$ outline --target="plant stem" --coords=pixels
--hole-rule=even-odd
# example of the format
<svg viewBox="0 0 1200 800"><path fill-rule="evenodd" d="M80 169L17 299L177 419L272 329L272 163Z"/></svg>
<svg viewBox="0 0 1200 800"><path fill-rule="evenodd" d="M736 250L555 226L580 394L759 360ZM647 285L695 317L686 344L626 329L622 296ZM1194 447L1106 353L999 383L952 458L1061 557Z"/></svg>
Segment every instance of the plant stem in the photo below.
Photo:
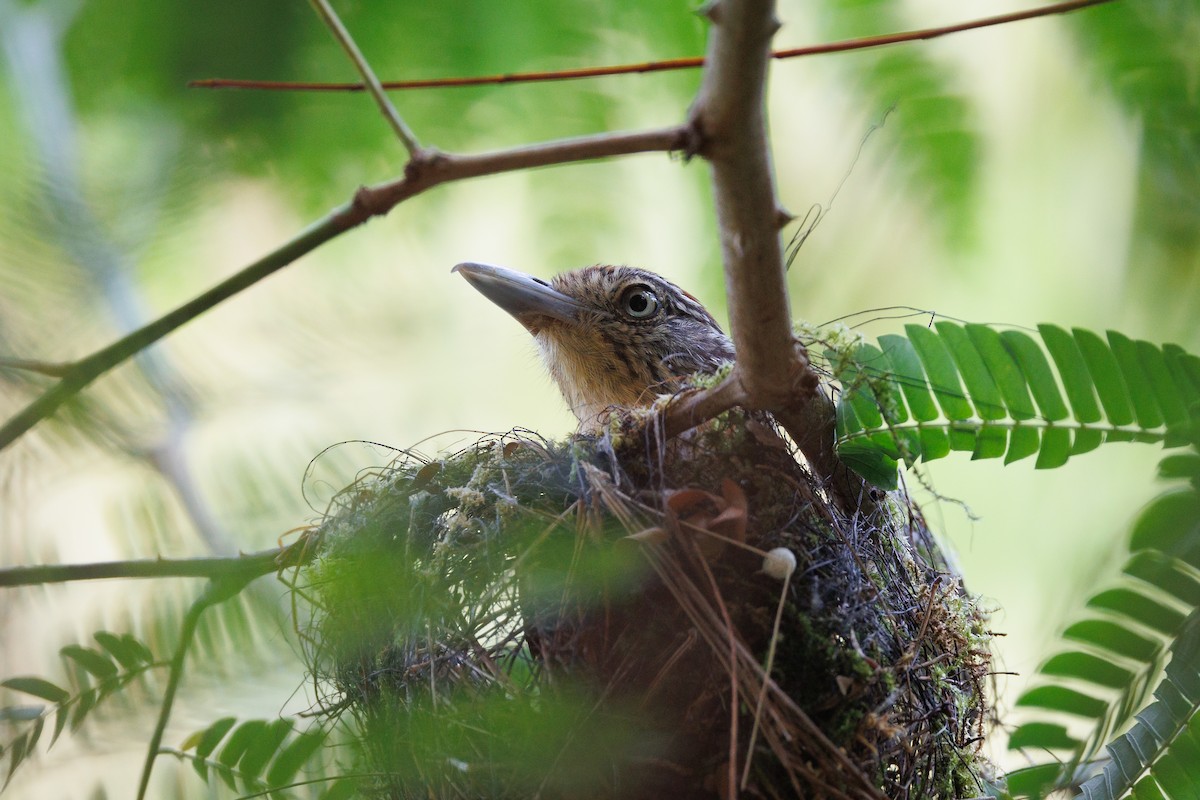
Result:
<svg viewBox="0 0 1200 800"><path fill-rule="evenodd" d="M405 122L388 98L378 78L346 28L327 0L310 0L312 6L354 64L387 121L403 144L411 157L416 158L422 149L415 135Z"/></svg>
<svg viewBox="0 0 1200 800"><path fill-rule="evenodd" d="M200 295L102 349L72 364L62 378L0 427L0 452L39 422L53 414L64 403L102 375L181 326L289 264L329 240L361 224L373 216L386 214L399 203L438 185L464 179L525 169L642 152L666 152L683 149L689 133L680 126L644 131L587 136L476 154L456 155L424 150L409 162L404 177L375 187L359 189L352 201L336 209L275 250Z"/></svg>

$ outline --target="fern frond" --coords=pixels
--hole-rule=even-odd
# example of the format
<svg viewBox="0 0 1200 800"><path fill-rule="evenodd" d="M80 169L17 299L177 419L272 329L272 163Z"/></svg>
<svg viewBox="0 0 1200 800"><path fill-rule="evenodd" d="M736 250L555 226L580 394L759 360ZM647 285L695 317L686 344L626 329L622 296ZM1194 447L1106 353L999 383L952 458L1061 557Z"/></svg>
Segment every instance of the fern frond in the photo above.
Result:
<svg viewBox="0 0 1200 800"><path fill-rule="evenodd" d="M931 327L907 325L906 336L884 335L877 346L859 343L850 353L825 353L843 389L838 405L837 430L839 452L850 467L882 488L895 488L897 464L938 459L954 451L970 452L973 459L1004 458L1005 464L1036 455L1036 468L1059 467L1070 458L1112 441L1162 442L1169 447L1187 443L1189 429L1200 417L1200 359L1173 345L1158 346L1109 331L1106 339L1079 327L1070 332L1053 325L1039 325L1040 340L1022 331L941 320Z"/></svg>
<svg viewBox="0 0 1200 800"><path fill-rule="evenodd" d="M68 725L73 732L108 698L120 693L152 669L167 666L167 662L157 660L145 644L131 635L99 631L93 634L99 648L70 645L63 647L60 652L69 680L69 689L44 678L33 676L14 677L0 682L1 687L46 701L48 705L28 706L11 706L0 710L0 718L26 723L28 727L5 746L0 747L0 755L7 753L8 761L4 786L10 781L17 768L35 751L50 717L54 718L49 746L53 746Z"/></svg>
<svg viewBox="0 0 1200 800"><path fill-rule="evenodd" d="M1076 766L1090 761L1112 734L1137 719L1130 731L1107 744L1112 759L1101 774L1082 784L1086 800L1116 800L1123 797L1194 797L1195 788L1179 794L1179 763L1200 765L1200 750L1196 750L1200 704L1200 456L1185 454L1165 458L1159 474L1189 480L1188 486L1169 489L1145 508L1135 523L1130 540L1131 557L1123 568L1124 583L1094 595L1087 603L1088 615L1065 629L1062 637L1082 646L1053 656L1039 667L1040 684L1018 698L1018 706L1089 720L1090 732L1084 740L1073 737L1064 724L1037 719L1017 727L1010 740L1009 748L1068 751L1064 765L1050 764L1024 771L1008 788L1019 796L1041 796L1047 791L1069 785ZM1162 681L1154 688L1167 652L1173 654ZM1157 701L1145 706L1152 689Z"/></svg>
<svg viewBox="0 0 1200 800"><path fill-rule="evenodd" d="M1086 800L1115 800L1126 797L1195 797L1197 790L1197 772L1200 768L1200 609L1192 613L1173 647L1172 657L1162 681L1154 692L1155 702L1137 714L1137 721L1130 730L1107 746L1111 760L1099 774L1082 785L1082 797Z"/></svg>
<svg viewBox="0 0 1200 800"><path fill-rule="evenodd" d="M207 785L218 779L231 790L267 794L273 797L285 797L287 789L304 784L295 780L302 769L318 775L324 775L326 764L322 751L328 732L315 725L306 730L296 731L294 719L248 720L238 724L236 718L228 717L219 720L188 737L180 749L164 748L159 751L189 762ZM337 778L323 797L334 791L334 786L343 779Z"/></svg>

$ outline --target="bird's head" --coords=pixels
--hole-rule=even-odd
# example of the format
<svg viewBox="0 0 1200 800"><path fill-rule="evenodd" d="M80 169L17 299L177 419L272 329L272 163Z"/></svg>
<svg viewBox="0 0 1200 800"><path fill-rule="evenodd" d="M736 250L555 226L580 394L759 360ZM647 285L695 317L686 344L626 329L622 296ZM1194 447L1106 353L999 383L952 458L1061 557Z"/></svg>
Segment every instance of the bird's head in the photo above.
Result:
<svg viewBox="0 0 1200 800"><path fill-rule="evenodd" d="M558 275L549 282L501 267L475 263L462 263L453 268L489 299L513 316L532 334L550 372L586 433L602 425L608 408L636 406L670 389L675 379L694 373L712 371L735 356L731 342L704 307L692 296L653 272L624 266L592 266Z"/></svg>

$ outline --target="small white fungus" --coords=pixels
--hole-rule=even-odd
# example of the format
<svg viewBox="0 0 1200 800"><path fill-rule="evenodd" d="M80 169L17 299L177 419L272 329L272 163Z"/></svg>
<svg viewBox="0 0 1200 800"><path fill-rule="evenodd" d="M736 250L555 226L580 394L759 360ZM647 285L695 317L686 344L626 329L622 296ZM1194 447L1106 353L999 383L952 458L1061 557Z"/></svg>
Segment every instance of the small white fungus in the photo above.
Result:
<svg viewBox="0 0 1200 800"><path fill-rule="evenodd" d="M774 579L783 580L792 574L796 568L797 560L795 555L789 548L779 547L773 549L766 554L763 561L763 572Z"/></svg>

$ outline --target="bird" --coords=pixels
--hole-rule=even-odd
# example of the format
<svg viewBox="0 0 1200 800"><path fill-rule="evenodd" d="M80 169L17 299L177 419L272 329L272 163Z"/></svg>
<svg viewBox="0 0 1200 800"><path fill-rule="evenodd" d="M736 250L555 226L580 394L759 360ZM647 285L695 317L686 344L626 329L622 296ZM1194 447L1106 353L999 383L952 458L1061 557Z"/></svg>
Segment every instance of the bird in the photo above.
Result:
<svg viewBox="0 0 1200 800"><path fill-rule="evenodd" d="M712 373L735 358L734 346L713 317L695 297L656 273L641 268L598 264L559 274L550 281L491 264L464 262L452 268L488 299L515 318L532 335L548 371L579 422L579 433L596 434L605 426L613 409L648 405L657 395L677 390L683 377L698 373Z"/></svg>

